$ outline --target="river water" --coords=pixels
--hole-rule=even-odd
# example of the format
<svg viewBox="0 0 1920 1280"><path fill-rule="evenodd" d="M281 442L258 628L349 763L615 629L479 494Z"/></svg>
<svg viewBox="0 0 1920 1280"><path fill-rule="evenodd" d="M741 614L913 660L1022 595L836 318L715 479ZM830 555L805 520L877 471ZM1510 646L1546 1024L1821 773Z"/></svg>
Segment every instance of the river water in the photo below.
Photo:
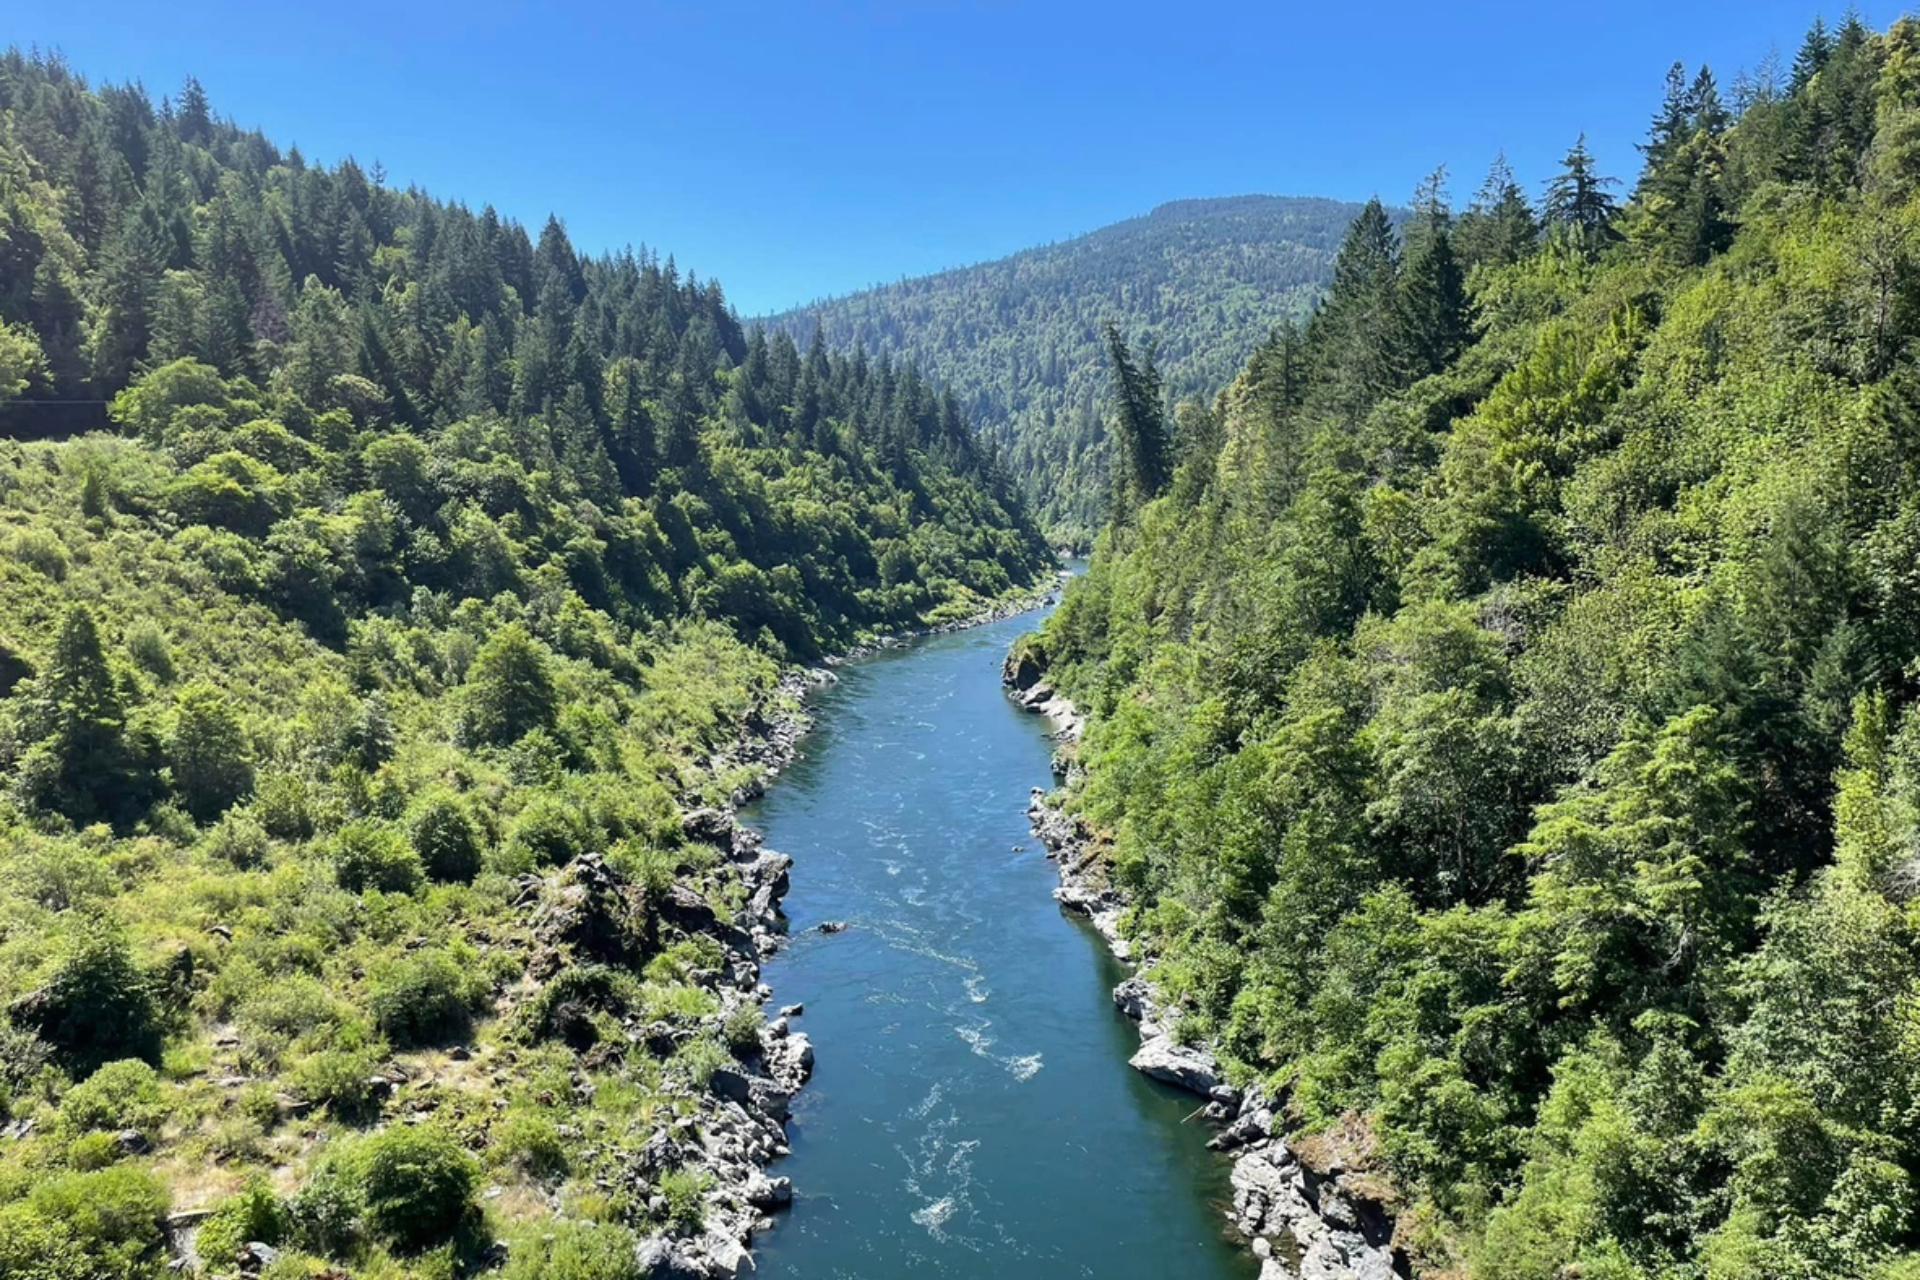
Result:
<svg viewBox="0 0 1920 1280"><path fill-rule="evenodd" d="M813 1079L795 1102L791 1156L774 1169L794 1180L796 1205L755 1247L761 1276L782 1280L890 1280L909 1276L1043 1280L1072 1276L1246 1280L1256 1268L1223 1237L1226 1163L1205 1149L1206 1127L1188 1117L1198 1101L1149 1081L1125 1065L1138 1040L1109 997L1124 972L1085 925L1063 917L1049 893L1058 880L1023 817L1030 787L1050 785L1047 725L1010 704L999 687L999 664L1011 640L1040 620L1034 614L926 640L842 667L840 683L817 694L804 754L743 817L793 859L790 945L764 968L777 1005L805 1002L795 1026L811 1035L819 1058ZM846 921L845 932L818 933L824 921Z"/></svg>

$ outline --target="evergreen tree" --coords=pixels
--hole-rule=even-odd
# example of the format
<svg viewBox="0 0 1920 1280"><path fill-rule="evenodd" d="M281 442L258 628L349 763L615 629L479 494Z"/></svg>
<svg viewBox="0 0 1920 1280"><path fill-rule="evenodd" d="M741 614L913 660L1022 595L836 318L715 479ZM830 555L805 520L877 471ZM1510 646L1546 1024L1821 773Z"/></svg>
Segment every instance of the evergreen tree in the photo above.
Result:
<svg viewBox="0 0 1920 1280"><path fill-rule="evenodd" d="M1408 251L1397 294L1401 331L1395 345L1405 362L1404 375L1410 381L1438 372L1452 362L1469 338L1468 302L1462 269L1452 247L1452 222L1443 187L1444 169L1431 175L1416 195L1413 221L1407 233Z"/></svg>
<svg viewBox="0 0 1920 1280"><path fill-rule="evenodd" d="M547 650L522 624L513 623L497 632L478 653L468 680L468 692L464 724L467 738L474 743L504 745L517 741L532 730L552 726L559 708Z"/></svg>
<svg viewBox="0 0 1920 1280"><path fill-rule="evenodd" d="M1483 263L1501 267L1522 260L1535 250L1540 229L1535 214L1503 153L1495 161L1465 215L1460 220L1454 239L1455 249L1463 264L1469 268Z"/></svg>
<svg viewBox="0 0 1920 1280"><path fill-rule="evenodd" d="M1370 200L1350 228L1336 262L1332 287L1312 321L1311 344L1316 356L1325 407L1336 416L1355 418L1400 382L1405 359L1398 346L1401 333L1398 300L1400 262L1397 239L1383 205L1377 198Z"/></svg>
<svg viewBox="0 0 1920 1280"><path fill-rule="evenodd" d="M1104 331L1110 366L1115 435L1119 445L1122 466L1116 487L1125 491L1116 497L1116 511L1137 506L1159 495L1172 475L1172 444L1166 421L1160 379L1151 348L1145 349L1137 360L1117 326L1109 324Z"/></svg>
<svg viewBox="0 0 1920 1280"><path fill-rule="evenodd" d="M123 823L141 812L150 796L151 778L129 739L124 700L104 649L92 611L77 603L67 610L47 669L27 709L25 726L32 745L20 767L20 787L29 804L59 813L81 825L103 820Z"/></svg>
<svg viewBox="0 0 1920 1280"><path fill-rule="evenodd" d="M1549 184L1546 202L1546 222L1564 234L1579 248L1591 256L1619 237L1615 222L1619 207L1607 188L1617 185L1616 179L1599 176L1583 134L1564 158L1562 170Z"/></svg>

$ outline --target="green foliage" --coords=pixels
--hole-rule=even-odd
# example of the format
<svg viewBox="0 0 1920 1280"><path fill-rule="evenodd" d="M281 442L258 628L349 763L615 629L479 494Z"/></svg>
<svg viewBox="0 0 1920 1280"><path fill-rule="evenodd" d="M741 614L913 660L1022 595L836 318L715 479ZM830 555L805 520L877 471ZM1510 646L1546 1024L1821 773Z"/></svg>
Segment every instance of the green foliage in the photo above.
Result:
<svg viewBox="0 0 1920 1280"><path fill-rule="evenodd" d="M391 893L410 893L418 887L423 877L421 858L408 843L401 831L381 820L362 820L345 826L332 841L332 860L336 879L342 888L355 892L374 890Z"/></svg>
<svg viewBox="0 0 1920 1280"><path fill-rule="evenodd" d="M507 1264L501 1273L502 1280L643 1280L644 1274L638 1261L637 1236L622 1226L562 1220L511 1242Z"/></svg>
<svg viewBox="0 0 1920 1280"><path fill-rule="evenodd" d="M354 1169L369 1231L403 1251L417 1251L446 1242L478 1209L474 1199L480 1172L478 1164L449 1133L432 1125L395 1127L365 1140L354 1152Z"/></svg>
<svg viewBox="0 0 1920 1280"><path fill-rule="evenodd" d="M1259 349L1214 409L1177 412L1198 440L1159 497L1118 515L1039 639L1017 651L1022 679L1050 681L1091 717L1063 803L1087 826L1110 877L1134 898L1126 923L1181 1032L1212 1039L1234 1070L1268 1081L1306 1145L1332 1144L1392 1197L1417 1272L1482 1278L1890 1277L1914 1270L1919 947L1914 929L1920 823L1920 579L1920 395L1902 367L1920 330L1913 289L1920 25L1874 33L1852 18L1836 33L1815 28L1788 87L1749 85L1729 107L1710 73L1673 72L1635 193L1622 203L1579 143L1549 190L1543 232L1501 165L1459 219L1429 178L1401 235L1378 207L1354 221L1320 311Z"/></svg>
<svg viewBox="0 0 1920 1280"><path fill-rule="evenodd" d="M132 1280L153 1275L165 1259L161 1220L169 1205L164 1189L149 1171L123 1165L96 1171L54 1175L34 1186L24 1199L0 1206L0 1273L42 1280Z"/></svg>
<svg viewBox="0 0 1920 1280"><path fill-rule="evenodd" d="M405 1048L444 1043L464 1037L470 1025L472 1007L478 995L471 976L457 958L443 951L422 949L375 971L370 980L370 1009L380 1030L394 1045Z"/></svg>
<svg viewBox="0 0 1920 1280"><path fill-rule="evenodd" d="M450 792L441 791L428 794L416 802L408 820L408 839L427 876L437 882L470 882L480 869L482 849L480 832L463 802Z"/></svg>
<svg viewBox="0 0 1920 1280"><path fill-rule="evenodd" d="M195 1240L196 1251L205 1262L214 1267L226 1267L237 1257L242 1246L253 1241L277 1247L286 1240L290 1228L289 1211L265 1182L256 1180L220 1203L203 1223Z"/></svg>
<svg viewBox="0 0 1920 1280"><path fill-rule="evenodd" d="M138 1059L128 1059L104 1064L66 1094L60 1105L61 1124L75 1134L112 1130L135 1129L152 1136L165 1116L165 1103L154 1067Z"/></svg>
<svg viewBox="0 0 1920 1280"><path fill-rule="evenodd" d="M174 788L189 813L202 822L212 822L251 791L254 782L251 745L231 703L216 689L202 681L184 688L177 699L174 734L167 750Z"/></svg>
<svg viewBox="0 0 1920 1280"><path fill-rule="evenodd" d="M557 713L557 700L546 651L521 624L515 623L494 635L480 651L470 672L465 724L468 737L477 743L498 745L512 743L534 729L551 728Z"/></svg>
<svg viewBox="0 0 1920 1280"><path fill-rule="evenodd" d="M14 1002L7 1012L14 1025L30 1030L52 1046L76 1076L84 1077L112 1060L131 1057L155 1064L159 1060L161 1027L150 978L139 969L122 934L105 921L90 917L75 922L67 935L64 952L42 986Z"/></svg>

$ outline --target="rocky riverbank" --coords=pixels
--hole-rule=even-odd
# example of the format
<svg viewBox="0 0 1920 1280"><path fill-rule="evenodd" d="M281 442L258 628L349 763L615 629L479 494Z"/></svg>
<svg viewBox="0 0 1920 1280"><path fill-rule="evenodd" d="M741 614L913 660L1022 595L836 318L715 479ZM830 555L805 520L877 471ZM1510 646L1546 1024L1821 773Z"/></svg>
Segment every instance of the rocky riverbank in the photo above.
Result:
<svg viewBox="0 0 1920 1280"><path fill-rule="evenodd" d="M1394 1223L1379 1187L1337 1142L1316 1143L1299 1152L1280 1134L1275 1103L1257 1086L1242 1092L1226 1081L1215 1056L1208 1048L1182 1043L1177 1034L1178 1011L1163 1007L1147 978L1135 973L1113 989L1115 1006L1137 1024L1142 1044L1129 1063L1144 1074L1205 1099L1200 1114L1219 1129L1208 1145L1233 1157L1231 1222L1262 1262L1260 1280L1389 1280L1409 1274L1405 1256L1393 1246ZM1129 902L1109 878L1088 831L1040 788L1034 788L1027 811L1033 831L1057 867L1060 883L1053 894L1064 910L1086 917L1121 962L1134 963L1137 957L1119 925ZM1065 780L1075 768L1074 752L1085 723L1073 704L1045 681L1043 668L1030 652L1017 646L1003 669L1003 680L1016 704L1048 719L1062 748L1055 756L1055 774Z"/></svg>
<svg viewBox="0 0 1920 1280"><path fill-rule="evenodd" d="M716 939L725 949L725 967L705 978L718 1010L695 1031L724 1034L744 1010L762 1007L773 994L760 980L760 964L785 941L785 921L779 906L789 886L790 857L764 848L759 834L738 824L734 810L759 795L795 757L811 722L805 706L808 695L836 681L833 666L925 636L994 622L1044 605L1058 588L1050 584L1006 598L965 619L886 637L829 659L822 666L787 671L768 699L745 719L735 740L708 762L713 776L750 772L725 809L697 808L683 818L687 839L717 848L723 856L704 884L674 886L656 910L670 931ZM756 1044L736 1049L736 1061L715 1070L693 1116L683 1117L651 1144L632 1176L644 1200L658 1175L673 1169L698 1171L706 1178L705 1213L699 1232L658 1233L642 1243L641 1260L647 1275L663 1280L715 1280L752 1271L751 1242L792 1199L791 1182L766 1170L789 1150L784 1129L792 1097L811 1075L814 1047L792 1024L802 1011L793 1005L761 1027ZM599 860L580 860L570 867L543 929L559 941L546 968L550 974L593 953L593 939L614 935L631 910L630 893ZM663 1029L632 1025L627 1034L658 1053L677 1047ZM717 898L744 899L746 905L730 919L721 919L708 904Z"/></svg>

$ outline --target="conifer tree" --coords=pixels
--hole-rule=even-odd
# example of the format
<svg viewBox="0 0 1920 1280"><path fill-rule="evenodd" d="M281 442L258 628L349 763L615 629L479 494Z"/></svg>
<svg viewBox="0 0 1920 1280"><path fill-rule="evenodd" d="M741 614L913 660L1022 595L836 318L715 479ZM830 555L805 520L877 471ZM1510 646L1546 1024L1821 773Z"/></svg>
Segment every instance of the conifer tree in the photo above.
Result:
<svg viewBox="0 0 1920 1280"><path fill-rule="evenodd" d="M1159 376L1150 347L1137 360L1117 326L1109 323L1104 330L1110 365L1115 432L1119 446L1120 471L1116 485L1116 512L1151 500L1163 490L1172 473L1172 444L1166 421Z"/></svg>
<svg viewBox="0 0 1920 1280"><path fill-rule="evenodd" d="M1618 183L1615 179L1598 175L1593 157L1582 134L1564 158L1562 171L1550 182L1546 202L1546 217L1549 224L1559 229L1583 252L1593 255L1620 236L1614 222L1619 208L1608 189Z"/></svg>
<svg viewBox="0 0 1920 1280"><path fill-rule="evenodd" d="M1414 202L1414 220L1408 231L1408 252L1396 295L1400 331L1396 346L1404 362L1403 375L1410 381L1443 370L1464 346L1469 336L1468 302L1462 269L1452 247L1452 221L1444 190L1444 170L1438 170L1423 183Z"/></svg>
<svg viewBox="0 0 1920 1280"><path fill-rule="evenodd" d="M1485 263L1500 267L1520 260L1535 250L1539 234L1538 220L1503 153L1497 156L1466 214L1462 215L1454 237L1455 249L1464 266L1470 267Z"/></svg>

